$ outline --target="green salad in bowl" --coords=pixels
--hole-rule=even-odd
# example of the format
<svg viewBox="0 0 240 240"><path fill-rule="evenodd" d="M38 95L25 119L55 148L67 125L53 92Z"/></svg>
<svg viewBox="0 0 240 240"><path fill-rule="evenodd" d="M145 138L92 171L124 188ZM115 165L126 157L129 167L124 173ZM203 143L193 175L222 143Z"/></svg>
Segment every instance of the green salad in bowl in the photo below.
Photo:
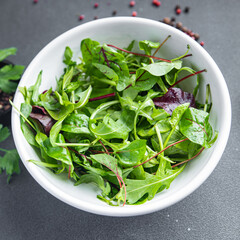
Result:
<svg viewBox="0 0 240 240"><path fill-rule="evenodd" d="M201 76L207 69L195 69L184 64L184 59L192 56L188 52L190 47L186 46L187 51L174 59L166 59L157 57L161 51L162 46L166 44L170 36L166 36L165 40L157 42L147 40L133 41L125 48L106 43L102 44L90 38L83 39L80 44L81 52L77 62L73 58L73 51L69 46L65 48L63 61L65 65L62 76L57 79L56 88L49 88L40 93L39 89L42 79L42 72L39 73L36 83L29 87L18 87L24 98L20 108L21 129L28 143L36 149L39 153L41 160L28 159L30 162L49 169L56 174L65 173L65 177L73 180L75 186L85 183L95 183L100 190L99 199L112 206L141 204L154 198L157 193L169 188L171 183L184 169L188 162L201 154L204 149L210 148L217 138L217 134L209 122L212 103L210 99L210 84L206 85L205 102L197 101ZM192 92L185 91L180 87L181 83L191 77L196 84Z"/></svg>

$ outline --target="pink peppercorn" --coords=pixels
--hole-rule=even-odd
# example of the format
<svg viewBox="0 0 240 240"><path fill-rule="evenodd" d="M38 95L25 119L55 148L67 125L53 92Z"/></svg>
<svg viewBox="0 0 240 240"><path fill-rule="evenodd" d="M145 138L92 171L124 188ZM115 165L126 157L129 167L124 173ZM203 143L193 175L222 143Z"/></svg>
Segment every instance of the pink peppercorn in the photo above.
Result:
<svg viewBox="0 0 240 240"><path fill-rule="evenodd" d="M134 7L136 3L135 1L130 1L129 5L130 7Z"/></svg>
<svg viewBox="0 0 240 240"><path fill-rule="evenodd" d="M204 46L205 43L202 41L200 43L201 46Z"/></svg>
<svg viewBox="0 0 240 240"><path fill-rule="evenodd" d="M80 15L79 18L80 21L84 19L86 17L84 15Z"/></svg>
<svg viewBox="0 0 240 240"><path fill-rule="evenodd" d="M154 5L158 7L161 6L161 2L158 0L153 0L152 3Z"/></svg>
<svg viewBox="0 0 240 240"><path fill-rule="evenodd" d="M99 4L97 3L95 3L94 6L94 8L98 8Z"/></svg>
<svg viewBox="0 0 240 240"><path fill-rule="evenodd" d="M176 13L177 15L181 14L182 10L179 8L176 9Z"/></svg>
<svg viewBox="0 0 240 240"><path fill-rule="evenodd" d="M137 12L135 11L133 11L132 14L133 17L136 17L137 16Z"/></svg>
<svg viewBox="0 0 240 240"><path fill-rule="evenodd" d="M34 4L38 3L38 0L34 0L33 2Z"/></svg>

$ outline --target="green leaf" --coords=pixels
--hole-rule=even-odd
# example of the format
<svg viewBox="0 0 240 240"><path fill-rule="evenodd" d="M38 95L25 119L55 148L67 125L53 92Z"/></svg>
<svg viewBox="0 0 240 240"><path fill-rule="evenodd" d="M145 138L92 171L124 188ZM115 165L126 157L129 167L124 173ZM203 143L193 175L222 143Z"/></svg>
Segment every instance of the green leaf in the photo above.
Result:
<svg viewBox="0 0 240 240"><path fill-rule="evenodd" d="M43 149L48 156L55 159L60 161L68 165L72 165L72 162L71 155L68 149L66 148L55 146L53 147L51 143L49 138L44 134L39 132L36 136L36 140L38 143ZM56 140L57 143L65 143L64 137L60 134L59 134Z"/></svg>
<svg viewBox="0 0 240 240"><path fill-rule="evenodd" d="M0 62L4 60L6 58L11 55L15 55L17 50L17 49L13 47L11 48L0 49Z"/></svg>
<svg viewBox="0 0 240 240"><path fill-rule="evenodd" d="M20 117L20 119L21 129L25 138L28 142L30 145L38 147L38 145L35 139L35 133L34 129L31 128L30 125L27 124L23 118L24 117ZM22 103L21 106L20 110L25 117L28 118L32 110L32 106L31 105L26 103Z"/></svg>
<svg viewBox="0 0 240 240"><path fill-rule="evenodd" d="M142 70L144 70L150 73L151 75L156 76L163 76L168 73L173 69L176 68L176 69L180 69L182 64L182 61L178 60L174 62L158 62L147 65L138 69L136 73L136 77L137 79L140 75Z"/></svg>
<svg viewBox="0 0 240 240"><path fill-rule="evenodd" d="M147 174L148 177L144 180L127 179L125 180L127 193L127 202L131 204L135 203L140 199L146 194L147 194L148 201L149 200L153 199L153 198L160 188L169 188L169 187L171 183L183 170L185 166L184 164L182 167L166 171L163 175L160 176Z"/></svg>
<svg viewBox="0 0 240 240"><path fill-rule="evenodd" d="M57 98L52 95L52 91L50 88L48 91L43 94L40 95L41 103L50 116L55 120L57 120L61 119L71 113L74 109L74 104L68 101L64 101L64 105L61 105L58 100Z"/></svg>
<svg viewBox="0 0 240 240"><path fill-rule="evenodd" d="M103 165L109 169L115 174L117 178L122 178L122 169L118 166L118 162L117 159L109 155L105 154L97 154L95 155L91 155L91 158L99 163Z"/></svg>
<svg viewBox="0 0 240 240"><path fill-rule="evenodd" d="M199 144L204 147L208 148L210 147L209 143L212 137L213 133L212 127L211 126L209 122L209 115L207 112L193 108L188 108L190 109L187 109L182 118L179 125L181 133L193 142Z"/></svg>
<svg viewBox="0 0 240 240"><path fill-rule="evenodd" d="M65 118L67 119L64 119L61 130L67 132L82 134L90 134L90 132L88 126L89 121L89 117L84 114L76 113L72 113Z"/></svg>
<svg viewBox="0 0 240 240"><path fill-rule="evenodd" d="M160 44L159 42L154 42L147 40L143 40L145 41L140 41L139 44L139 48L140 50L144 50L147 55L151 55L151 52L152 48L157 48L161 45Z"/></svg>
<svg viewBox="0 0 240 240"><path fill-rule="evenodd" d="M152 89L155 84L157 83L158 79L158 77L154 76L148 72L145 72L142 76L140 75L138 76L139 73L137 72L136 78L137 80L134 85L133 88L139 91L146 91Z"/></svg>
<svg viewBox="0 0 240 240"><path fill-rule="evenodd" d="M119 163L124 167L131 167L140 164L142 159L143 159L146 151L146 140L135 140L131 142L131 143L124 147L119 149L117 153L117 155L119 159Z"/></svg>
<svg viewBox="0 0 240 240"><path fill-rule="evenodd" d="M133 127L133 121L135 114L134 112L126 109L122 111L120 118L116 121L114 121L108 114L104 117L102 122L100 122L96 125L94 124L90 125L90 129L92 133L96 135L96 136L107 140L108 139L114 138L121 139L127 139L129 132L132 131Z"/></svg>
<svg viewBox="0 0 240 240"><path fill-rule="evenodd" d="M72 66L70 65L74 65L77 63L73 61L72 60L73 53L70 47L68 45L65 49L64 54L64 58L63 62L67 65Z"/></svg>
<svg viewBox="0 0 240 240"><path fill-rule="evenodd" d="M110 184L107 182L105 183L103 178L99 175L93 172L91 172L85 175L82 175L79 180L75 183L75 187L76 186L83 183L94 183L102 190L102 194L103 196L107 196L110 193L111 189Z"/></svg>
<svg viewBox="0 0 240 240"><path fill-rule="evenodd" d="M0 123L0 142L2 142L10 136L10 132L8 128L7 127L3 127L2 123L1 125Z"/></svg>
<svg viewBox="0 0 240 240"><path fill-rule="evenodd" d="M42 78L42 71L40 71L39 75L38 75L36 83L27 90L32 92L32 103L37 105L37 104L39 100L39 88L41 84Z"/></svg>
<svg viewBox="0 0 240 240"><path fill-rule="evenodd" d="M87 90L86 90L80 94L80 99L77 104L76 102L74 105L74 107L75 109L79 109L83 107L87 104L91 94L92 90L92 86L90 85Z"/></svg>
<svg viewBox="0 0 240 240"><path fill-rule="evenodd" d="M6 65L0 69L0 89L7 93L11 93L15 91L17 86L17 83L12 81L13 80L19 80L24 70L24 66L16 65Z"/></svg>
<svg viewBox="0 0 240 240"><path fill-rule="evenodd" d="M108 78L111 80L116 81L117 83L118 79L118 76L114 70L107 66L102 64L97 63L93 63L94 68L95 67L103 74Z"/></svg>
<svg viewBox="0 0 240 240"><path fill-rule="evenodd" d="M64 74L63 78L62 87L62 91L66 90L65 89L70 83L73 77L73 67L72 67Z"/></svg>
<svg viewBox="0 0 240 240"><path fill-rule="evenodd" d="M82 40L81 43L81 50L83 59L86 64L88 64L92 63L93 59L98 55L96 49L97 46L99 46L99 43L96 41L94 41L89 38Z"/></svg>
<svg viewBox="0 0 240 240"><path fill-rule="evenodd" d="M10 179L13 174L15 173L19 174L20 173L19 160L20 159L18 154L16 150L14 149L12 150L6 150L6 152L4 156L2 157L0 157L0 169L5 170L7 175L8 175L8 181L7 179L8 183Z"/></svg>

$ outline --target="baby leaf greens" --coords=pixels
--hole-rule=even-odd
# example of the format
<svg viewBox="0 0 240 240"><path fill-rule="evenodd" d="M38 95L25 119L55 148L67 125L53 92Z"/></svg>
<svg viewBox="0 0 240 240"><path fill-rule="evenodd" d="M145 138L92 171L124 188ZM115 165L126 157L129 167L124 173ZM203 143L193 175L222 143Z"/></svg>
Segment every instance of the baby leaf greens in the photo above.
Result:
<svg viewBox="0 0 240 240"><path fill-rule="evenodd" d="M184 54L171 60L155 56L169 36L161 43L146 40L139 42L139 50L145 51L140 53L132 52L134 41L125 49L112 45L100 43L89 38L82 40L80 47L82 56L80 62L74 61L72 49L66 47L63 61L66 66L61 77L57 81L57 89L50 88L39 94L42 77L41 71L36 83L28 88L21 88L25 101L21 106L21 128L28 142L37 149L42 157L41 161L30 160L31 162L50 169L57 174L65 171L67 176L75 181L75 185L93 183L99 187L99 193L98 198L111 205L140 204L152 199L158 193L170 187L171 182L183 171L187 163L199 155L205 148L209 148L216 139L213 129L209 122L210 101L206 100L204 104L199 104L195 98L198 92L199 78L193 93L187 92L180 88L178 84L184 80L191 77L191 81L195 81L195 76L207 70L196 71L184 65L183 58L191 56L188 51ZM208 86L207 99L210 94L210 87Z"/></svg>

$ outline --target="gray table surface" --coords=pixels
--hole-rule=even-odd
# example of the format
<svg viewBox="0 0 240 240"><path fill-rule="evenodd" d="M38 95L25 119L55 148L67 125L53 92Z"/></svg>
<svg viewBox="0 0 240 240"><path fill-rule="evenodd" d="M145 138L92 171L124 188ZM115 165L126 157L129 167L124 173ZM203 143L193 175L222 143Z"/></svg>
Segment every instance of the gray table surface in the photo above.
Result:
<svg viewBox="0 0 240 240"><path fill-rule="evenodd" d="M163 0L160 8L153 7L150 0L136 0L135 8L129 8L129 0L98 0L99 8L93 9L94 1L80 0L39 0L38 4L33 4L33 0L0 0L0 49L12 46L16 46L19 50L16 56L9 58L15 63L27 66L36 54L50 41L67 30L78 25L91 20L96 16L100 18L112 16L112 10L117 10L117 15L130 16L133 9L138 12L138 16L158 20L174 16L186 26L201 35L201 40L205 41L205 48L215 60L225 77L231 96L233 116L231 134L225 151L218 165L206 182L187 198L171 207L155 213L143 216L124 218L103 217L78 210L56 199L43 189L30 175L20 162L21 174L13 177L10 184L6 184L6 178L5 174L0 175L0 240L25 239L162 239L240 239L240 176L239 172L240 166L239 152L240 132L238 125L240 113L239 83L240 29L240 0L227 1L221 0L184 1L168 0ZM180 4L182 8L189 6L191 11L187 14L174 15L175 4ZM11 137L0 145L2 147L13 148L14 144ZM1 122L10 127L10 114L0 118ZM77 17L81 14L85 14L85 19L80 22Z"/></svg>

